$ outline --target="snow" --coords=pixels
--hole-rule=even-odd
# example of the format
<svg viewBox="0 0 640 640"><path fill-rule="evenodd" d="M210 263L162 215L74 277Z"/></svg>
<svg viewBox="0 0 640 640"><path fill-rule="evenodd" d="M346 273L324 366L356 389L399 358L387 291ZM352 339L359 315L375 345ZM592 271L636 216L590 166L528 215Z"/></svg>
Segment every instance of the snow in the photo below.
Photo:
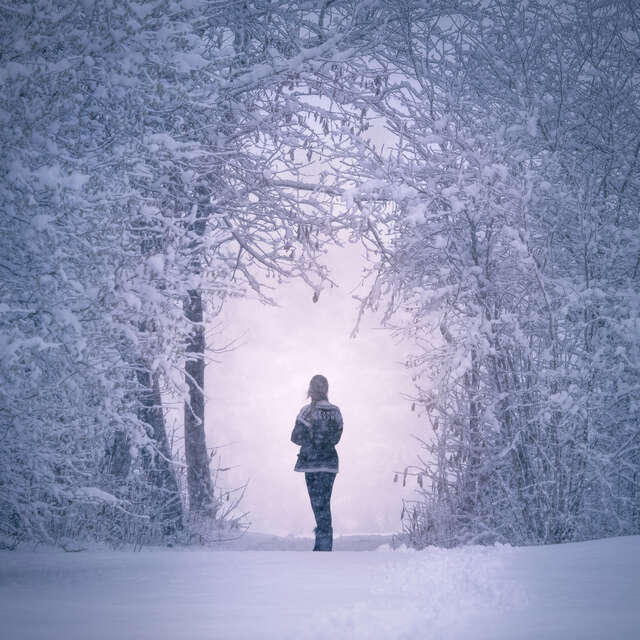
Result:
<svg viewBox="0 0 640 640"><path fill-rule="evenodd" d="M210 64L209 61L197 53L193 52L179 52L174 55L174 60L177 70L182 73L187 73L191 71L195 71L200 70Z"/></svg>
<svg viewBox="0 0 640 640"><path fill-rule="evenodd" d="M252 545L261 548L299 548L310 540L253 534L240 541L224 544L218 550L188 549L150 549L139 552L101 550L77 553L47 550L0 552L0 615L4 637L16 640L36 639L141 639L209 638L384 639L568 639L638 638L640 626L640 536L543 547L471 547L448 550L433 548L411 554L388 550L389 536L378 551L339 551L329 554L307 552L245 550ZM350 547L368 548L386 537L352 536L337 540L336 549Z"/></svg>
<svg viewBox="0 0 640 640"><path fill-rule="evenodd" d="M110 504L118 504L120 501L114 496L96 487L80 487L75 491L75 495L80 498L90 501L102 502Z"/></svg>
<svg viewBox="0 0 640 640"><path fill-rule="evenodd" d="M58 165L52 165L48 166L43 166L30 172L39 181L42 186L47 186L52 188L65 187L74 190L79 190L87 183L90 177L88 174L83 174L79 172L64 172L62 168Z"/></svg>
<svg viewBox="0 0 640 640"><path fill-rule="evenodd" d="M151 256L147 259L147 265L152 275L162 275L164 271L165 265L165 258L163 254L158 253Z"/></svg>

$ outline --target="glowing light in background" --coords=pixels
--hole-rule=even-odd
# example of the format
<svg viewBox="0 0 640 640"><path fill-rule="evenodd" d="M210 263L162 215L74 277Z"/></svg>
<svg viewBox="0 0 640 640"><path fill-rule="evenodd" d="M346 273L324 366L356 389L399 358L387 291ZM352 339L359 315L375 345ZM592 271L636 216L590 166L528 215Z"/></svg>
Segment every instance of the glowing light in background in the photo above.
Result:
<svg viewBox="0 0 640 640"><path fill-rule="evenodd" d="M406 488L393 481L393 473L416 461L418 446L411 433L421 434L422 424L410 410L410 402L400 394L412 391L409 372L402 366L408 347L395 341L389 331L381 330L375 318L366 317L357 339L348 337L355 323L358 303L351 297L360 281L364 263L359 246L332 249L326 260L339 287L323 291L317 304L312 303L312 291L300 281L284 284L273 293L281 306L275 309L251 300L235 300L223 311L224 336L242 337L243 345L219 357L220 363L207 366L206 391L210 399L207 408L206 424L208 445L219 447L223 467L233 467L222 475L221 483L230 488L249 482L241 509L249 511L253 530L281 534L309 534L315 526L302 474L293 472L298 447L289 441L296 414L307 401L305 396L310 377L318 372L327 376L330 384L329 399L340 407L344 418L344 435L337 448L341 466L333 490L332 507L335 533L399 531L402 498L415 497L415 481L409 480Z"/></svg>

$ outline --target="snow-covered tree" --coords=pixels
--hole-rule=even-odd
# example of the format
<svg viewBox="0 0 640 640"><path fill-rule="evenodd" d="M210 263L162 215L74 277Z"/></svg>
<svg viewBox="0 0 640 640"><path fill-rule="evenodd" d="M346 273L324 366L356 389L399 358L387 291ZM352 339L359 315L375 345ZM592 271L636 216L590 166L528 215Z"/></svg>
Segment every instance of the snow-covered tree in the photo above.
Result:
<svg viewBox="0 0 640 640"><path fill-rule="evenodd" d="M388 134L386 151L372 140L355 140L352 155L342 164L358 184L347 196L379 229L376 283L366 303L375 305L385 294L397 327L416 342L417 350L410 362L415 370L417 402L433 432L423 438L427 456L416 470L424 498L408 508L405 523L413 544L507 541L518 543L551 542L638 531L640 425L637 418L639 245L638 195L639 95L637 83L638 13L633 3L607 2L499 2L401 3L385 6L378 22L385 26L350 101L384 120Z"/></svg>
<svg viewBox="0 0 640 640"><path fill-rule="evenodd" d="M188 487L187 506L216 518L216 497L209 470L210 454L204 438L204 318L215 314L226 297L252 291L264 297L266 279L300 275L317 289L326 275L316 261L318 232L331 233L329 201L323 196L305 200L294 187L301 171L321 148L319 124L329 116L296 88L306 75L320 73L346 45L352 27L347 3L316 9L294 2L211 3L164 0L63 3L50 0L2 5L2 147L2 307L2 451L0 455L0 525L5 541L25 538L55 540L91 533L107 539L145 541L180 528L184 499L178 495L171 441L164 420L163 396L185 398L185 447Z"/></svg>

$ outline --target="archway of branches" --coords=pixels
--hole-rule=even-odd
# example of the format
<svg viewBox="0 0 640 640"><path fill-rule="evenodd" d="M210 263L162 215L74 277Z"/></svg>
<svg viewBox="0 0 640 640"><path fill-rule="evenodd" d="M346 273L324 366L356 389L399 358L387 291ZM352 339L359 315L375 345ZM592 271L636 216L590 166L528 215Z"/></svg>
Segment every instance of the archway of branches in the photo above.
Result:
<svg viewBox="0 0 640 640"><path fill-rule="evenodd" d="M8 153L2 196L12 214L2 237L5 281L5 386L8 447L0 457L3 484L2 531L9 541L82 535L128 541L202 537L237 525L213 479L205 433L206 325L231 299L251 295L268 303L271 283L298 278L319 300L333 279L322 259L327 247L351 241L363 244L370 258L370 287L361 297L361 311L378 309L412 347L413 396L425 430L423 459L405 473L415 475L423 498L403 513L405 533L412 544L479 542L547 542L637 531L640 524L637 409L633 394L640 373L637 322L638 160L637 11L632 2L488 3L359 3L344 0L310 8L300 2L151 6L135 1L122 8L87 6L66 15L41 6L33 15L15 10L2 26L9 53L3 59L7 87L1 109L20 124L1 130ZM179 398L184 417L184 459L167 434L165 397Z"/></svg>

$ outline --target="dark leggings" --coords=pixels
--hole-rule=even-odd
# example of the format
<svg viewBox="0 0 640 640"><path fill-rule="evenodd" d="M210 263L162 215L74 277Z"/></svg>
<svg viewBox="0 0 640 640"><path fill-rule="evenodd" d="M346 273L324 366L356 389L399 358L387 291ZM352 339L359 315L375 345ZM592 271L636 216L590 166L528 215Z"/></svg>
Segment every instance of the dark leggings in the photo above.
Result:
<svg viewBox="0 0 640 640"><path fill-rule="evenodd" d="M334 482L336 474L332 472L305 472L305 478L307 487L316 522L318 533L330 534L332 531L332 521L330 507L330 501Z"/></svg>

